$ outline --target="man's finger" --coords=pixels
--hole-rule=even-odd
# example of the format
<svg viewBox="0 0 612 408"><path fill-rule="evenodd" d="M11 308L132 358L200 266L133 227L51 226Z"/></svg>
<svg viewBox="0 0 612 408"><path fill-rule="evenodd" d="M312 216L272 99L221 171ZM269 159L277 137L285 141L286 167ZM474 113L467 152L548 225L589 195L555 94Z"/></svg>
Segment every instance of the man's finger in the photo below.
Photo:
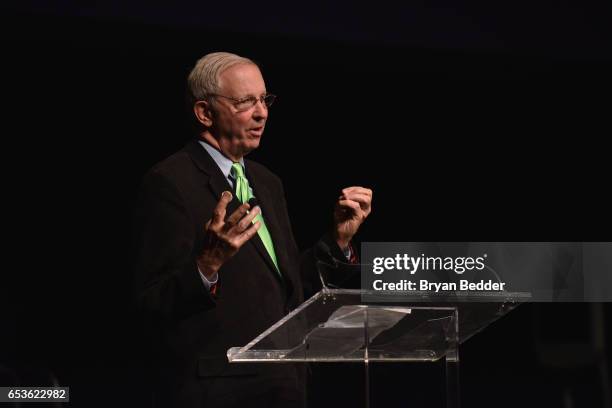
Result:
<svg viewBox="0 0 612 408"><path fill-rule="evenodd" d="M225 222L226 225L230 228L240 221L241 218L247 213L250 208L250 206L248 203L244 203L229 216Z"/></svg>
<svg viewBox="0 0 612 408"><path fill-rule="evenodd" d="M253 221L255 217L261 213L260 207L256 206L253 210L249 211L249 213L242 218L230 231L231 234L235 234L237 235L242 233L249 228Z"/></svg>
<svg viewBox="0 0 612 408"><path fill-rule="evenodd" d="M255 221L257 222L252 223L249 228L248 228L239 235L236 237L236 241L239 248L240 247L255 235L260 227L261 227L261 223L259 221Z"/></svg>
<svg viewBox="0 0 612 408"><path fill-rule="evenodd" d="M224 191L221 195L221 197L214 209L213 214L211 226L214 227L222 227L226 213L226 209L228 204L232 199L232 194L228 191Z"/></svg>
<svg viewBox="0 0 612 408"><path fill-rule="evenodd" d="M359 203L355 201L349 200L341 200L337 202L339 203L338 204L341 208L346 209L353 210L353 212L356 212L362 209Z"/></svg>
<svg viewBox="0 0 612 408"><path fill-rule="evenodd" d="M371 196L361 193L352 192L345 195L341 198L348 200L356 201L366 206L366 207L370 205L371 203Z"/></svg>
<svg viewBox="0 0 612 408"><path fill-rule="evenodd" d="M343 194L354 193L359 193L371 196L373 195L373 191L371 189L359 186L353 186L342 189L341 193Z"/></svg>

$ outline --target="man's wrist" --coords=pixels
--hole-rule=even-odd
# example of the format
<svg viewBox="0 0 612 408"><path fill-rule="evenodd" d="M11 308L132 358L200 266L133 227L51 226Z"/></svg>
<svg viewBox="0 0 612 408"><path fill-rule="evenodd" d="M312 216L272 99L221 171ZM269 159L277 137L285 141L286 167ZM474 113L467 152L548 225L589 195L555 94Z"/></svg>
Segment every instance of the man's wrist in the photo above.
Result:
<svg viewBox="0 0 612 408"><path fill-rule="evenodd" d="M350 245L350 241L336 241L337 244L340 249L343 253L346 253L349 249Z"/></svg>
<svg viewBox="0 0 612 408"><path fill-rule="evenodd" d="M215 268L208 264L199 260L198 259L196 263L200 273L209 281L216 281L216 280L218 273L218 268Z"/></svg>
<svg viewBox="0 0 612 408"><path fill-rule="evenodd" d="M335 230L333 235L336 243L342 252L347 252L345 251L349 248L351 239L349 238L347 239L339 236L339 235Z"/></svg>

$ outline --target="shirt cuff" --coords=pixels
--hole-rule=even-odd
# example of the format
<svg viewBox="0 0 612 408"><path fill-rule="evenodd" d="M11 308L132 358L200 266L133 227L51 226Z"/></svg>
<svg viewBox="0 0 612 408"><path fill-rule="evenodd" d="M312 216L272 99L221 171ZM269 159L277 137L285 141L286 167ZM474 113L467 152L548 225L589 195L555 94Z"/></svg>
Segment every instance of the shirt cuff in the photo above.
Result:
<svg viewBox="0 0 612 408"><path fill-rule="evenodd" d="M217 284L218 278L218 273L215 273L212 279L207 279L198 266L198 270L202 279L202 281L206 289L210 291L213 286Z"/></svg>
<svg viewBox="0 0 612 408"><path fill-rule="evenodd" d="M343 253L347 260L350 260L352 255L352 250L350 245L348 245L344 250L343 248Z"/></svg>
<svg viewBox="0 0 612 408"><path fill-rule="evenodd" d="M353 247L351 243L349 242L348 247L342 250L342 251L345 256L350 264L357 264L359 263L359 259L356 252Z"/></svg>

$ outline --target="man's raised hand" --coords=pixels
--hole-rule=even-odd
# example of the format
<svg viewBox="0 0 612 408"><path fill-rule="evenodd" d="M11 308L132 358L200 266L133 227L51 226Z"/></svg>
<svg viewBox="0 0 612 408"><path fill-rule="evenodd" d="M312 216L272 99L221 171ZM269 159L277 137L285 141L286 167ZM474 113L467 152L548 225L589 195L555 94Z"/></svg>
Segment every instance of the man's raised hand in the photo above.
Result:
<svg viewBox="0 0 612 408"><path fill-rule="evenodd" d="M354 186L343 189L336 202L334 213L334 234L336 241L341 249L345 249L361 225L371 212L372 197L373 193L371 189L358 186Z"/></svg>
<svg viewBox="0 0 612 408"><path fill-rule="evenodd" d="M226 218L227 206L232 199L232 194L228 191L224 191L214 210L212 218L205 224L205 232L204 245L201 254L197 259L197 263L200 270L207 278L213 278L224 263L237 253L241 246L256 234L261 225L259 221L252 222L255 217L260 213L260 207L255 207L250 211L250 205L246 202L236 209L230 216Z"/></svg>

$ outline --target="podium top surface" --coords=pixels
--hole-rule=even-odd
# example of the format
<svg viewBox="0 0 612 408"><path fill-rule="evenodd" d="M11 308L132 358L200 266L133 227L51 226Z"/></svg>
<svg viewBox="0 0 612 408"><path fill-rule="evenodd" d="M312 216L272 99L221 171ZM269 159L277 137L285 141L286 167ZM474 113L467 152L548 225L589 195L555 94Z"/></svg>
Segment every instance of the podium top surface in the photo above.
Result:
<svg viewBox="0 0 612 408"><path fill-rule="evenodd" d="M528 299L530 295L521 293L455 293L453 297L411 292L415 299L412 303L403 298L401 303L397 301L398 292L390 293L384 302L367 303L368 291L347 289L323 289L246 345L229 349L227 354L230 362L326 362L391 361L435 361L443 357L451 350ZM379 300L381 293L375 293Z"/></svg>

